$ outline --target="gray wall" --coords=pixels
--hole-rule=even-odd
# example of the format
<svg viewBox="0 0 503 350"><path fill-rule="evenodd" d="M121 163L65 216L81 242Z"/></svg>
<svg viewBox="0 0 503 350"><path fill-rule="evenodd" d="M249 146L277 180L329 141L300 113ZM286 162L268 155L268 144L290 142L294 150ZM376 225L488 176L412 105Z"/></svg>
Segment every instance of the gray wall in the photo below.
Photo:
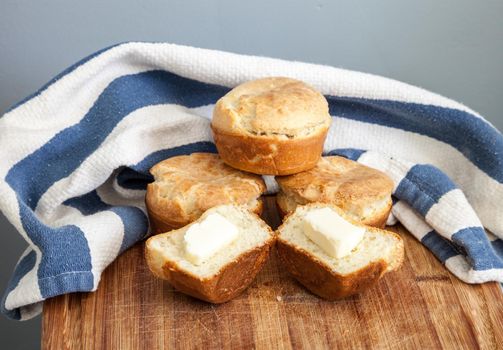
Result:
<svg viewBox="0 0 503 350"><path fill-rule="evenodd" d="M35 90L63 69L88 54L113 43L136 40L169 42L325 64L383 75L426 88L462 102L481 113L503 131L503 98L501 85L503 81L503 2L459 0L441 1L310 1L279 1L265 0L243 1L198 1L188 0L166 1L97 1L82 1L0 0L0 114L11 105ZM26 245L4 218L0 217L2 251L0 255L0 288L3 292L12 268ZM15 341L12 348L34 347L39 341L39 319L24 323L15 323L0 316L0 338L4 345L7 338Z"/></svg>

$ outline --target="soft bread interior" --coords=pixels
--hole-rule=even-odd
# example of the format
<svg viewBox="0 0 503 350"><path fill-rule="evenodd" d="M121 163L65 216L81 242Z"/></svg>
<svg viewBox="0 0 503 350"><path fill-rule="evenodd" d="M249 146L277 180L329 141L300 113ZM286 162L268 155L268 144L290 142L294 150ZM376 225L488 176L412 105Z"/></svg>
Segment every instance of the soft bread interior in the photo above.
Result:
<svg viewBox="0 0 503 350"><path fill-rule="evenodd" d="M351 254L339 259L333 258L326 253L315 243L306 236L303 231L303 218L309 210L316 208L321 208L327 205L315 205L299 206L293 214L289 216L280 228L278 229L279 233L278 239L314 257L331 269L333 272L344 275L357 271L371 263L383 259L388 262L388 270L394 269L396 265L400 264L401 249L402 243L400 237L393 233L383 230L368 227L361 242L352 250Z"/></svg>
<svg viewBox="0 0 503 350"><path fill-rule="evenodd" d="M261 246L268 242L272 237L272 233L266 224L259 218L255 215L249 212L245 207L230 205L223 205L211 209L205 212L197 222L202 220L211 213L217 212L239 228L238 238L232 243L218 252L207 261L200 265L195 265L185 259L185 249L183 241L184 235L190 225L188 225L180 229L152 237L147 242L147 249L149 253L155 256L155 260L160 264L163 262L168 261L177 265L179 269L186 271L200 278L210 278L218 273L223 267L251 249Z"/></svg>

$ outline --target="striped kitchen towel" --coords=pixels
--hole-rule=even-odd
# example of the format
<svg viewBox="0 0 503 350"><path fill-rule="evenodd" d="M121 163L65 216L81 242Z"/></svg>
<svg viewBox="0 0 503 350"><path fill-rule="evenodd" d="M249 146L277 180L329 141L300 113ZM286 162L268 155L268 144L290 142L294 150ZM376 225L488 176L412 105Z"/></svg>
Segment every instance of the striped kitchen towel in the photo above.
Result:
<svg viewBox="0 0 503 350"><path fill-rule="evenodd" d="M214 103L232 87L247 80L268 76L287 76L306 81L327 96L333 121L325 146L325 153L342 155L386 172L395 182L393 215L456 276L469 284L503 280L503 136L477 113L454 101L415 87L382 77L325 66L228 53L160 43L125 43L97 52L64 71L37 92L12 108L0 120L0 209L29 244L18 263L2 300L1 309L8 317L21 320L31 318L40 312L43 299L57 295L78 291L96 290L102 272L119 254L148 235L148 222L143 201L146 185L151 179L147 171L153 164L168 157L199 151L215 152L209 125ZM269 177L270 191L274 191L274 181ZM494 234L485 233L484 227Z"/></svg>

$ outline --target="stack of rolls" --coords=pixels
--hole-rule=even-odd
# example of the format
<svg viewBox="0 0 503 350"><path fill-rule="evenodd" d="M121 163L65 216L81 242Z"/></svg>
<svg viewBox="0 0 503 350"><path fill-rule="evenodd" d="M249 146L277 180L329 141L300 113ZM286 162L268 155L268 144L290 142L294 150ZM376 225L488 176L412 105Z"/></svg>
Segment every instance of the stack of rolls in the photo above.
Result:
<svg viewBox="0 0 503 350"><path fill-rule="evenodd" d="M216 103L211 126L218 154L198 153L170 158L155 165L151 170L154 180L147 188L146 203L152 233L157 234L146 242L146 257L150 268L156 276L166 279L179 290L202 300L218 303L232 299L249 285L264 263L269 250L277 240L280 259L295 278L314 293L327 299L337 299L359 292L375 282L386 272L398 268L403 258L403 243L396 234L383 230L391 208L392 181L383 173L347 159L335 156L322 157L323 146L331 123L328 104L324 96L309 85L291 78L273 77L246 82L234 88ZM262 210L261 196L267 190L260 175L275 175L280 189L276 199L278 209L285 222L275 235L259 217ZM192 237L205 237L202 229L216 236L194 255L184 257L183 251L191 244ZM364 242L347 250L349 240L335 231L340 218L348 231L360 235L359 241ZM319 215L320 224L310 222L316 235L306 239L298 227L308 215ZM218 227L228 227L228 241L218 235ZM380 242L379 249L372 249L372 241ZM310 276L319 276L324 281L313 281ZM357 262L351 262L351 255L357 256ZM335 221L328 220L335 215Z"/></svg>

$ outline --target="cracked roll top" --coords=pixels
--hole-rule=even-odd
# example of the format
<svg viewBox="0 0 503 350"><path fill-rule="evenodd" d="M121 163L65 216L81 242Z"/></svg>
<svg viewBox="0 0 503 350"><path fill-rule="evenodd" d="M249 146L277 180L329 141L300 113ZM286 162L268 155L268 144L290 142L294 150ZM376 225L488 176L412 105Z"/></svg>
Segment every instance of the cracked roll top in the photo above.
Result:
<svg viewBox="0 0 503 350"><path fill-rule="evenodd" d="M275 77L251 81L238 86L220 99L215 106L212 123L213 134L219 154L226 163L236 168L258 174L271 175L287 175L307 170L315 166L321 155L324 143L331 121L326 100L323 95L311 87L300 81L288 78Z"/></svg>
<svg viewBox="0 0 503 350"><path fill-rule="evenodd" d="M260 176L243 172L227 166L218 155L209 153L194 153L190 155L178 156L167 159L155 165L150 171L155 180L147 186L146 205L150 221L152 233L156 234L182 227L197 219L207 210L213 207L224 204L234 204L243 205L251 211L260 214L263 206L260 196L266 189L264 182Z"/></svg>
<svg viewBox="0 0 503 350"><path fill-rule="evenodd" d="M293 175L281 177L276 177L280 190L276 199L280 213L285 215L294 211L297 206L316 202L332 204L340 208L352 219L367 225L377 227L384 227L392 207L392 201L391 196L393 188L393 182L387 175L377 170L339 156L328 156L321 158L316 166L308 171Z"/></svg>

